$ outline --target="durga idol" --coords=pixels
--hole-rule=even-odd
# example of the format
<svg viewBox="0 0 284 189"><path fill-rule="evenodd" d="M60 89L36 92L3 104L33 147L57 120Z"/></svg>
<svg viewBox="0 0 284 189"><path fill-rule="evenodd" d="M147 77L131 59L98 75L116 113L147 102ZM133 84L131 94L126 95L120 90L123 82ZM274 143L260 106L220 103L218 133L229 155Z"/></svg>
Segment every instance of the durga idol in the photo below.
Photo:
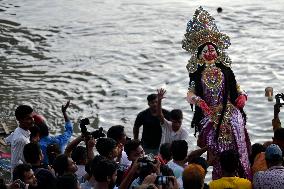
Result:
<svg viewBox="0 0 284 189"><path fill-rule="evenodd" d="M184 40L182 42L182 47L192 55L186 67L189 73L189 85L187 95L187 99L192 108L195 106L194 114L191 125L195 130L195 134L199 132L197 143L199 147L203 147L207 146L207 150L208 158L212 160L213 169L212 176L213 180L221 178L222 174L220 163L215 157L219 157L220 153L224 151L233 149L239 154L240 164L238 171L238 176L241 177L251 179L251 173L249 161L249 156L251 144L246 128L246 115L243 109L247 100L247 95L240 87L236 81L235 76L231 68L231 61L225 51L230 45L230 38L225 34L219 31L212 16L205 10L201 6L194 12L193 19L188 22Z"/></svg>

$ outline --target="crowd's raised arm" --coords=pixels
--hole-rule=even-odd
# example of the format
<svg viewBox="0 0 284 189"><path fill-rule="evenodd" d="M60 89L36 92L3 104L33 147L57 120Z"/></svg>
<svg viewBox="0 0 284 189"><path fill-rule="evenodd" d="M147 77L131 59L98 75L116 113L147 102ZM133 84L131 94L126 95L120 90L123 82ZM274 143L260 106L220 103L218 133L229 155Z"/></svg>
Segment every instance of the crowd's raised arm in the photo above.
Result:
<svg viewBox="0 0 284 189"><path fill-rule="evenodd" d="M272 141L268 141L264 144L253 144L251 153L249 157L253 179L247 178L237 172L240 166L238 152L233 149L224 150L218 157L208 153L208 147L198 148L195 144L188 140L188 134L183 134L182 121L182 112L175 109L169 112L169 118L164 118L162 104L166 92L164 89L159 89L152 100L156 101L152 107L157 110L153 116L158 120L161 134L160 143L157 153L145 152L142 140L128 138L122 125L115 125L108 128L105 137L94 138L93 133L82 134L70 141L73 130L72 124L66 113L69 103L62 107L65 123L65 130L62 135L49 136L47 122L43 116L35 113L31 107L22 104L15 110L15 114L20 126L10 135L6 138L7 144L11 146L12 180L2 186L11 189L24 187L25 188L45 189L49 188L78 189L106 189L115 188L126 189L139 188L144 189L155 188L178 189L195 189L256 188L282 188L284 181L283 153L284 145L284 130L281 126L279 117L280 107L275 104L273 122L274 136ZM222 173L221 177L206 183L205 179L208 167L213 165L215 161L220 162Z"/></svg>

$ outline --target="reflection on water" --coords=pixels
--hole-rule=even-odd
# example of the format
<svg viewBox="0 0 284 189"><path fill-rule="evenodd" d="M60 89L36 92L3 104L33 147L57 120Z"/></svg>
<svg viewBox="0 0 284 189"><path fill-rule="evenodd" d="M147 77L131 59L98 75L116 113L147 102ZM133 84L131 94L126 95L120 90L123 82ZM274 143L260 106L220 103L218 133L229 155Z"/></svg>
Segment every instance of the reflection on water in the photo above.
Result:
<svg viewBox="0 0 284 189"><path fill-rule="evenodd" d="M248 115L248 130L254 142L268 140L272 136L271 121L273 114L273 103L269 102L264 97L264 88L271 85L278 92L284 92L282 81L284 77L284 58L283 54L284 46L284 29L283 2L279 0L270 1L268 7L265 2L240 0L228 5L227 1L196 1L192 2L183 0L135 1L126 0L120 1L109 0L65 1L13 1L13 4L6 0L0 2L0 41L1 61L0 68L1 86L0 99L1 116L13 116L13 112L16 106L23 103L30 104L39 112L45 115L53 128L53 132L59 131L62 127L61 105L70 99L72 104L69 112L72 119L76 122L83 117L89 117L93 123L92 127L102 126L107 128L115 124L122 124L126 126L128 135L132 136L132 127L136 114L141 110L147 107L146 96L160 87L165 87L167 91L167 98L164 103L166 108L181 108L185 114L184 126L193 133L189 126L193 114L185 100L188 80L188 76L185 66L189 56L181 47L181 43L188 19L192 17L193 12L199 5L203 5L215 18L220 29L231 37L232 45L228 51L233 61L233 69L240 84L249 93L249 101L246 107L246 111ZM222 14L217 14L216 9L220 5L223 9Z"/></svg>

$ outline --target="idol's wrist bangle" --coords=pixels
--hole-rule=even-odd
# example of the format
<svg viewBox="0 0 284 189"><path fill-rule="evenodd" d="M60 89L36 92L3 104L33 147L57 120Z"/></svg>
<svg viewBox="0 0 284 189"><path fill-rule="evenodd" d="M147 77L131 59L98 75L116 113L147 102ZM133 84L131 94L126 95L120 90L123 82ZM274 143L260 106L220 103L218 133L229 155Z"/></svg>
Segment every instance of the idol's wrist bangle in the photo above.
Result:
<svg viewBox="0 0 284 189"><path fill-rule="evenodd" d="M246 91L241 89L240 85L238 84L235 86L237 87L237 91L238 95L242 95L246 96L246 100L248 97L248 95Z"/></svg>
<svg viewBox="0 0 284 189"><path fill-rule="evenodd" d="M242 91L238 94L241 95L242 95L246 97L246 101L248 98L248 93L247 95L246 91Z"/></svg>
<svg viewBox="0 0 284 189"><path fill-rule="evenodd" d="M195 95L191 97L192 101L192 103L193 101L195 105L199 106L199 104L202 99L198 96Z"/></svg>

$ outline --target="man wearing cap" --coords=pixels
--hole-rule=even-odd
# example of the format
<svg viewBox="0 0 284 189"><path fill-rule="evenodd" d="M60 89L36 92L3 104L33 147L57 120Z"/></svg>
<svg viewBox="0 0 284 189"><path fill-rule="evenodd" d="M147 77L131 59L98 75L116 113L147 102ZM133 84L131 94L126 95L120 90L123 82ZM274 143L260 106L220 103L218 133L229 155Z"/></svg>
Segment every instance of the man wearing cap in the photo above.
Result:
<svg viewBox="0 0 284 189"><path fill-rule="evenodd" d="M282 152L279 146L275 144L272 144L266 149L265 154L265 159L269 170L256 172L253 178L253 182L254 188L261 189L276 189L284 188L284 168L282 165L283 161Z"/></svg>
<svg viewBox="0 0 284 189"><path fill-rule="evenodd" d="M264 171L267 170L267 163L265 159L265 152L261 152L255 157L254 162L252 166L252 168L253 176L256 172L260 171ZM272 143L278 145L282 151L283 153L284 149L284 128L276 128L274 131L274 136L272 137L273 141L269 141L264 143L264 146L268 146Z"/></svg>

